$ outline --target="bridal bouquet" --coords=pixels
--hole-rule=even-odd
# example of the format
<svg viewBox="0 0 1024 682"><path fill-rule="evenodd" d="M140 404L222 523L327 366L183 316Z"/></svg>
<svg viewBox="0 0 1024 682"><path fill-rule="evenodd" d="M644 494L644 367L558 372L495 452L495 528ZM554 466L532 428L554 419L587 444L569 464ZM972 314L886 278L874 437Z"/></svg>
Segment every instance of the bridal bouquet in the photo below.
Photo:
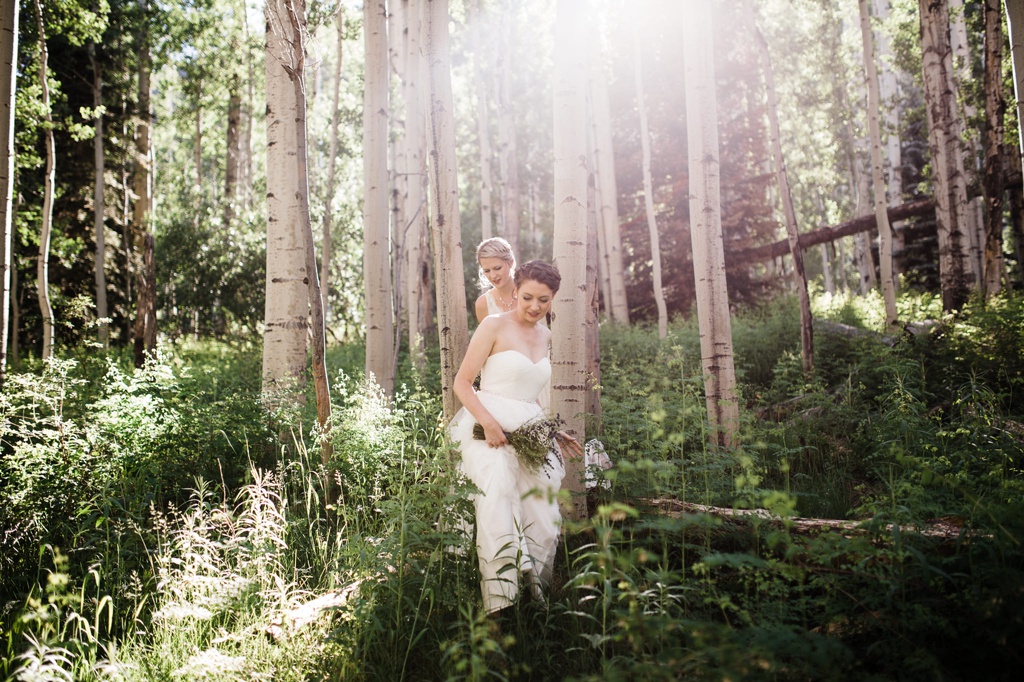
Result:
<svg viewBox="0 0 1024 682"><path fill-rule="evenodd" d="M564 421L557 418L538 417L527 422L511 432L505 431L505 436L509 443L516 452L522 466L532 472L537 472L546 461L548 453L552 450L552 442ZM483 426L478 423L473 425L473 438L477 440L486 440Z"/></svg>

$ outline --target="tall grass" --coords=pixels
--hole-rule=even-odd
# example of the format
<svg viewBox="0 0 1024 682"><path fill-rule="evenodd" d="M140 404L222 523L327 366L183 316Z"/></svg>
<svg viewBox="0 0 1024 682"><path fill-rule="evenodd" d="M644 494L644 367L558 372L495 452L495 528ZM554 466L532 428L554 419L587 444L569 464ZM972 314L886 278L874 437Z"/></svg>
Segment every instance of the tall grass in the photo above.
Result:
<svg viewBox="0 0 1024 682"><path fill-rule="evenodd" d="M334 460L324 467L302 412L267 419L252 381L238 376L255 358L215 348L185 348L188 358L164 357L137 374L120 363L51 363L42 375L15 375L2 395L3 436L0 505L5 531L0 674L11 679L236 680L476 680L967 679L984 669L987 679L1008 679L1019 671L1024 621L1024 518L1018 502L1024 481L1019 390L1024 358L1005 328L1020 329L1021 302L1010 296L986 308L971 308L927 335L882 344L875 336L818 335L815 377L800 373L793 302L740 314L733 322L743 410L743 448L730 452L707 447L699 342L693 322L676 321L666 342L646 329L603 329L603 439L616 463L589 519L567 523L546 602L523 601L496 619L482 613L473 544L462 530L472 520L468 492L442 428L438 394L409 376L391 400L364 384L350 361L358 352L336 349ZM857 517L857 530L806 532L792 514ZM818 302L819 313L870 330L858 302ZM680 507L678 501L771 509L768 516L730 517ZM946 539L914 532L940 517L961 533ZM298 625L301 606L331 595L331 605ZM903 300L904 309L932 311L931 303ZM291 440L283 445L278 435L290 425Z"/></svg>

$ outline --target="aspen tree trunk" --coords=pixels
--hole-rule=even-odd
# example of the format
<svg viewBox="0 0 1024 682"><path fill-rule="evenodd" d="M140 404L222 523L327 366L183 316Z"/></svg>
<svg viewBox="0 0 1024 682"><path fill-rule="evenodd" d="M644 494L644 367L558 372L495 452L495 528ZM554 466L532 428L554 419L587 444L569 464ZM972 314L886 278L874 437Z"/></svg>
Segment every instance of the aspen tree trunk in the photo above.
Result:
<svg viewBox="0 0 1024 682"><path fill-rule="evenodd" d="M825 291L830 295L835 295L835 285L832 274L832 269L828 246L822 243L820 256L822 260Z"/></svg>
<svg viewBox="0 0 1024 682"><path fill-rule="evenodd" d="M860 278L860 294L866 294L877 286L874 258L871 248L871 241L870 233L859 233L855 238L856 257ZM863 166L862 156L855 152L854 162L857 203L857 217L871 213L872 203L870 197L869 178Z"/></svg>
<svg viewBox="0 0 1024 682"><path fill-rule="evenodd" d="M972 60L967 30L964 4L964 0L946 0L948 4L949 34L954 66L954 74L959 76L958 83L968 84L974 80ZM969 199L965 213L964 233L967 238L967 257L974 288L981 288L983 282L984 212L983 197L979 195ZM965 142L968 157L963 161L965 182L968 188L977 186L982 153L977 135L970 131L965 136L964 131L978 115L977 109L968 98L959 98L960 112L958 123L961 137Z"/></svg>
<svg viewBox="0 0 1024 682"><path fill-rule="evenodd" d="M1018 136L1020 163L1024 172L1024 122L1024 78L1024 3L1017 0L1007 0L1005 3L1011 53L1016 110L1018 123Z"/></svg>
<svg viewBox="0 0 1024 682"><path fill-rule="evenodd" d="M794 281L799 293L801 316L801 346L802 368L805 376L810 377L814 372L813 355L813 324L802 250L799 243L799 230L788 179L787 168L781 145L781 137L778 119L778 110L773 67L767 43L756 22L754 5L748 0L747 11L751 24L751 28L761 56L767 99L767 110L777 183L782 204L790 251L794 266Z"/></svg>
<svg viewBox="0 0 1024 682"><path fill-rule="evenodd" d="M690 175L690 225L707 410L712 442L727 448L738 444L738 408L721 221L719 151L717 125L718 118L712 42L712 7L703 0L686 0L683 6L686 13L683 32L688 152Z"/></svg>
<svg viewBox="0 0 1024 682"><path fill-rule="evenodd" d="M225 231L229 230L234 219L237 201L241 148L240 124L241 120L241 80L237 73L231 75L229 83L228 113L227 120L225 170L225 180L223 200L223 222Z"/></svg>
<svg viewBox="0 0 1024 682"><path fill-rule="evenodd" d="M329 317L329 288L333 243L332 239L333 201L336 188L336 175L338 144L339 110L344 37L344 6L338 6L336 20L336 50L333 74L334 86L332 97L329 139L328 175L325 193L321 243L322 247L321 260L319 271L321 293L324 311L325 325Z"/></svg>
<svg viewBox="0 0 1024 682"><path fill-rule="evenodd" d="M640 40L634 27L634 57L637 106L640 124L642 157L642 170L645 206L651 248L652 266L652 282L658 317L658 330L660 339L667 339L667 311L662 284L660 243L653 199L653 186L650 167L651 163L650 136L648 128L647 113L643 85Z"/></svg>
<svg viewBox="0 0 1024 682"><path fill-rule="evenodd" d="M1006 107L1002 91L1002 52L1003 44L1001 0L985 0L984 12L985 20L985 71L984 75L985 109L984 162L983 184L986 209L984 251L984 294L987 301L1001 290L1003 267L1003 250L1002 246L1004 193L1003 156L1004 120Z"/></svg>
<svg viewBox="0 0 1024 682"><path fill-rule="evenodd" d="M245 0L235 0L239 3L235 14L242 17L244 31L243 36L245 47L245 57L247 73L245 102L242 112L243 125L240 143L240 179L241 187L238 193L242 210L248 210L252 204L253 178L252 134L255 104L255 69L252 55L251 36L249 31L248 18L245 8Z"/></svg>
<svg viewBox="0 0 1024 682"><path fill-rule="evenodd" d="M200 79L197 83L195 118L194 124L195 130L193 153L193 162L195 166L195 186L198 192L203 183L202 163L203 125L202 95L203 93L203 83Z"/></svg>
<svg viewBox="0 0 1024 682"><path fill-rule="evenodd" d="M586 73L586 3L582 0L557 0L555 26L554 83L554 235L553 260L561 275L561 286L552 307L552 411L566 421L566 431L584 441L587 382L587 310L591 294L587 289L587 204ZM583 474L585 465L581 460L566 458L566 483L573 496L572 518L586 517Z"/></svg>
<svg viewBox="0 0 1024 682"><path fill-rule="evenodd" d="M265 49L267 152L267 242L265 320L263 359L263 392L272 405L304 401L309 327L309 304L307 279L311 276L306 267L306 241L302 223L299 179L296 172L296 161L299 120L296 92L288 71L295 68L287 0L268 0L265 9L267 27Z"/></svg>
<svg viewBox="0 0 1024 682"><path fill-rule="evenodd" d="M477 97L477 127L481 180L480 194L481 234L482 240L493 237L492 210L492 184L490 128L489 110L486 81L483 68L485 61L482 55L482 43L480 39L481 27L481 15L479 7L479 0L468 0L471 47L473 54L474 89Z"/></svg>
<svg viewBox="0 0 1024 682"><path fill-rule="evenodd" d="M19 0L0 0L0 102L0 137L5 147L0 163L0 388L4 386L6 374L8 339L16 337L17 329L12 327L12 262L13 237L14 140L14 121L17 68L16 63L19 21Z"/></svg>
<svg viewBox="0 0 1024 682"><path fill-rule="evenodd" d="M885 137L885 159L888 178L889 206L894 207L900 205L902 198L902 162L901 139L899 127L899 116L898 83L893 64L893 56L888 35L883 27L876 34L877 60L881 67L879 78L879 86L882 103L882 126ZM891 224L894 274L897 279L895 283L898 289L898 275L903 271L902 263L905 246L900 222ZM874 16L884 23L890 15L890 0L873 0Z"/></svg>
<svg viewBox="0 0 1024 682"><path fill-rule="evenodd" d="M895 282L893 270L892 237L892 230L888 219L879 117L880 101L878 76L875 62L872 29L867 0L859 0L860 23L863 48L863 59L868 92L868 101L867 114L871 154L874 203L874 210L879 237L879 257L881 286L886 314L886 328L891 331L897 329L899 324L896 305Z"/></svg>
<svg viewBox="0 0 1024 682"><path fill-rule="evenodd" d="M608 295L605 299L611 319L615 322L628 325L630 320L625 283L625 270L622 257L622 248L617 200L618 196L614 162L613 143L606 71L597 63L590 66L592 113L594 127L595 163L598 183L595 198L599 199L599 242L603 242L601 266L608 276Z"/></svg>
<svg viewBox="0 0 1024 682"><path fill-rule="evenodd" d="M520 186L517 158L517 133L514 114L516 105L511 99L512 73L515 66L512 62L512 26L514 19L514 5L512 0L502 0L500 14L498 80L498 105L499 165L502 181L502 236L509 241L514 254L519 254L520 216L521 207Z"/></svg>
<svg viewBox="0 0 1024 682"><path fill-rule="evenodd" d="M95 43L89 42L87 49L93 76L94 137L93 141L94 159L94 239L95 243L94 262L94 279L96 290L96 305L98 340L104 349L109 348L109 333L105 270L105 163L103 121L102 76L95 52Z"/></svg>
<svg viewBox="0 0 1024 682"><path fill-rule="evenodd" d="M443 410L445 419L450 420L459 409L460 403L452 389L452 384L468 345L467 314L459 211L453 101L451 82L447 0L427 0L426 15L427 55L429 62L430 106L430 188L434 214L431 224L433 238Z"/></svg>
<svg viewBox="0 0 1024 682"><path fill-rule="evenodd" d="M147 352L152 353L156 348L155 294L155 253L147 262L146 253L151 247L153 237L150 226L153 197L151 133L152 114L150 92L150 74L151 62L149 29L147 25L140 36L137 110L139 114L136 131L136 152L133 184L135 197L132 223L133 241L142 252L141 265L136 267L136 316L133 328L135 366L140 368L144 365ZM141 0L140 8L144 15L149 15L149 0Z"/></svg>
<svg viewBox="0 0 1024 682"><path fill-rule="evenodd" d="M405 142L408 179L404 213L407 221L402 238L405 248L405 272L408 330L408 345L414 366L422 372L426 366L425 332L431 311L424 304L424 297L429 301L431 297L429 282L423 280L423 271L430 268L424 264L430 250L424 246L427 233L426 178L426 136L425 99L426 63L422 55L423 23L423 0L403 0L406 28L404 45L406 66L403 83L403 94L406 110Z"/></svg>
<svg viewBox="0 0 1024 682"><path fill-rule="evenodd" d="M294 163L297 185L298 220L304 239L304 261L312 336L312 366L320 440L322 463L328 464L333 453L331 441L331 404L325 358L325 333L323 298L318 279L313 233L309 210L309 194L307 154L305 64L307 29L304 0L285 0L286 17L282 17L284 40L292 47L284 68L292 81L295 117Z"/></svg>
<svg viewBox="0 0 1024 682"><path fill-rule="evenodd" d="M956 84L953 75L952 51L950 46L948 6L946 0L919 0L920 33L922 48L922 67L931 159L935 190L941 293L944 311L959 310L968 299L970 270L968 255L969 237L966 230L967 196L963 157L961 146Z"/></svg>
<svg viewBox="0 0 1024 682"><path fill-rule="evenodd" d="M52 216L55 185L55 156L53 128L48 80L48 55L44 25L40 0L34 0L38 24L39 48L39 73L44 121L43 129L45 141L45 166L43 207L42 207L39 248L37 259L37 291L43 326L43 341L41 357L45 361L50 359L53 351L54 319L48 288L48 264L52 224Z"/></svg>
<svg viewBox="0 0 1024 682"><path fill-rule="evenodd" d="M586 317L585 321L587 356L586 373L589 380L586 393L585 409L591 433L597 436L601 435L601 388L598 289L599 268L598 260L599 206L596 201L596 178L592 167L588 182L586 291L590 294L586 306Z"/></svg>
<svg viewBox="0 0 1024 682"><path fill-rule="evenodd" d="M390 376L394 377L397 371L401 340L404 330L402 324L409 304L404 296L406 264L404 235L408 221L405 211L408 191L407 148L404 138L404 132L407 121L402 118L405 109L402 88L406 75L404 36L406 25L404 13L405 5L398 0L392 0L386 7L386 21L388 41L388 87L389 97L388 110L389 186L390 215L389 252L393 253L393 262L389 259L391 267L392 329L393 338ZM392 90L390 80L391 75L395 76L397 86Z"/></svg>
<svg viewBox="0 0 1024 682"><path fill-rule="evenodd" d="M386 26L386 9L383 0L368 0L364 5L365 82L363 115L364 225L364 269L366 308L366 374L368 381L371 375L388 397L393 394L393 319L390 256L388 151L388 52Z"/></svg>
<svg viewBox="0 0 1024 682"><path fill-rule="evenodd" d="M588 139L591 153L588 158L591 165L594 188L592 193L595 209L596 230L594 235L597 252L599 300L604 302L606 312L611 318L611 300L608 251L602 223L601 208L603 201L599 175L597 171L598 160L597 162L598 151L595 142L595 135L591 134ZM593 98L591 96L589 111L593 123L594 115ZM531 192L531 210L533 207L533 198ZM593 92L592 86L588 91ZM593 125L591 130L593 134Z"/></svg>

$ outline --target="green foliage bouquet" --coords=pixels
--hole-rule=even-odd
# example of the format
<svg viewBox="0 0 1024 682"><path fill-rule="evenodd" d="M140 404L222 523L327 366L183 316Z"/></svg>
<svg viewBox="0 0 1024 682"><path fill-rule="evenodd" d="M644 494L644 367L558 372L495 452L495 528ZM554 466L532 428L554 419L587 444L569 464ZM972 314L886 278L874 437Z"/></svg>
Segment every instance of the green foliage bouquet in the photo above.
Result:
<svg viewBox="0 0 1024 682"><path fill-rule="evenodd" d="M552 442L555 438L563 421L557 418L549 418L540 416L530 420L511 432L503 431L508 443L516 452L522 466L531 472L537 473L546 461L548 453L552 450ZM473 427L473 438L477 440L487 440L481 424L477 423Z"/></svg>

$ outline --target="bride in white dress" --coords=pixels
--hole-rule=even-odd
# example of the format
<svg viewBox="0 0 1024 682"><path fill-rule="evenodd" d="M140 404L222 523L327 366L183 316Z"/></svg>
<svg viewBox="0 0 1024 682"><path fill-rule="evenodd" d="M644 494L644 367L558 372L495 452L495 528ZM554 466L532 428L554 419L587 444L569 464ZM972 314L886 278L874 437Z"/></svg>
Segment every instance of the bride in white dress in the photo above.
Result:
<svg viewBox="0 0 1024 682"><path fill-rule="evenodd" d="M512 311L484 317L473 336L453 386L464 407L453 420L450 432L462 455L461 469L482 492L475 495L476 535L484 607L490 614L512 604L519 592L519 573L524 573L534 596L541 597L541 588L550 581L559 534L561 518L556 498L565 470L560 453L553 450L536 473L522 466L504 434L543 414L537 400L552 374L548 354L551 332L542 322L561 283L556 268L542 261L532 261L519 267L515 272L516 304ZM575 456L580 447L574 438L560 432L559 441ZM475 423L482 425L486 440L475 440L472 433ZM471 384L479 372L481 378L479 392Z"/></svg>

